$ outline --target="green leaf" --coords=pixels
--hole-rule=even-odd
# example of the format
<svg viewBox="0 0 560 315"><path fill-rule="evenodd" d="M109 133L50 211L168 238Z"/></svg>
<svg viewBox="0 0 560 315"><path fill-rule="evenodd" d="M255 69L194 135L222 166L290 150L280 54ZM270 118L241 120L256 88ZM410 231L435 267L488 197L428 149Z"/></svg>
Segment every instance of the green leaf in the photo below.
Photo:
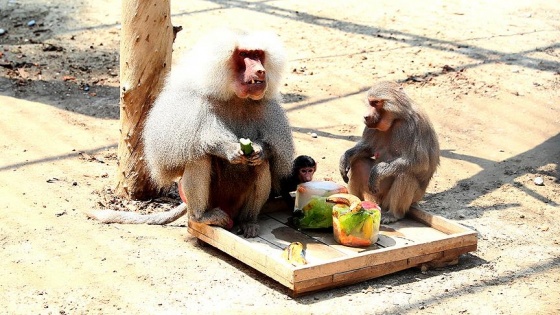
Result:
<svg viewBox="0 0 560 315"><path fill-rule="evenodd" d="M308 204L303 207L303 217L298 218L294 218L294 222L298 228L327 228L332 227L332 208L334 204L326 201L326 197L313 197Z"/></svg>

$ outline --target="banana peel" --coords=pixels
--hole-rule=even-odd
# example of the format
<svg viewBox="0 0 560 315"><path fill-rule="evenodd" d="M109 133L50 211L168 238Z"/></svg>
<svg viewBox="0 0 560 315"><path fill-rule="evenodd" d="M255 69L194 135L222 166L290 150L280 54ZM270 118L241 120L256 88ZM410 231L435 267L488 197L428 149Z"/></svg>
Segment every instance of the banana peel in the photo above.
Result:
<svg viewBox="0 0 560 315"><path fill-rule="evenodd" d="M282 257L294 266L303 265L307 264L307 261L305 257L305 249L304 245L300 242L292 242L284 249L282 253Z"/></svg>
<svg viewBox="0 0 560 315"><path fill-rule="evenodd" d="M356 196L351 194L345 193L339 193L328 196L326 200L329 202L332 202L336 204L340 204L348 206L350 212L354 213L360 210L361 208L361 200Z"/></svg>

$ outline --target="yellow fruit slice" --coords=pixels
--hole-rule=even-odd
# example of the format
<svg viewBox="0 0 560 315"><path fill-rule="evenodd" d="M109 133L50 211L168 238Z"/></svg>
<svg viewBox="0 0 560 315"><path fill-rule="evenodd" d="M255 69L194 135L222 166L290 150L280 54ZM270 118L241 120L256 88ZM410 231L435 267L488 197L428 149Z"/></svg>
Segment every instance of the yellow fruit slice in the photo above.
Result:
<svg viewBox="0 0 560 315"><path fill-rule="evenodd" d="M373 235L373 218L372 216L368 216L363 225L363 227L362 234L365 239L371 239Z"/></svg>

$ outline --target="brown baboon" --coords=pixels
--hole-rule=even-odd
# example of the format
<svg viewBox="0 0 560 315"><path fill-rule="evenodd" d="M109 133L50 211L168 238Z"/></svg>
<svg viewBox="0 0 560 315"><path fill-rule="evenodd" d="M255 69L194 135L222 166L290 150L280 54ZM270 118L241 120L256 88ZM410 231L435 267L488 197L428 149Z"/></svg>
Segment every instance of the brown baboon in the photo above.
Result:
<svg viewBox="0 0 560 315"><path fill-rule="evenodd" d="M421 200L430 181L439 163L439 145L436 134L426 114L412 102L399 84L391 82L380 82L369 89L367 93L367 109L364 119L365 127L361 140L343 154L340 161L340 171L344 181L348 183L349 192L365 200L375 201L382 207L382 223L389 223L402 219L413 204Z"/></svg>
<svg viewBox="0 0 560 315"><path fill-rule="evenodd" d="M153 180L163 188L180 179L179 190L185 203L168 213L144 216L113 211L93 211L89 215L104 222L163 224L171 222L188 212L190 221L230 228L236 221L245 237L255 237L258 233L257 217L272 188L279 192L280 179L290 174L294 152L292 134L285 112L281 106L280 83L285 64L285 54L281 43L275 35L265 32L240 32L228 30L221 31L208 35L190 51L180 63L172 69L161 92L149 114L144 127L143 137L145 148L145 159ZM240 137L252 140L253 152L245 156L239 142Z"/></svg>

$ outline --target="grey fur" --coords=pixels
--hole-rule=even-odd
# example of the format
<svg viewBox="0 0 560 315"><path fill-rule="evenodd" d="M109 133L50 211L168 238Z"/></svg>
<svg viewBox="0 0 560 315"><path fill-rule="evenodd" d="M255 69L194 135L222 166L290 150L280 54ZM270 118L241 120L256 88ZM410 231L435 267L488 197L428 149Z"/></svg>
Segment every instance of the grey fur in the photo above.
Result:
<svg viewBox="0 0 560 315"><path fill-rule="evenodd" d="M285 57L282 44L274 34L263 32L242 32L227 30L220 30L203 38L171 71L161 92L148 115L143 131L145 159L153 181L162 187L169 186L183 176L182 187L186 195L189 218L204 223L225 226L226 218L214 200L239 194L238 217L245 236L251 237L257 235L256 218L272 187L278 191L280 179L290 174L294 151L291 129L286 115L281 105L280 84L285 64ZM259 100L237 98L231 86L234 79L230 58L236 47L264 50L266 57L263 65L266 70L267 88L263 98ZM239 143L240 138L252 139L256 152L251 158L243 158ZM152 223L144 220L130 220L126 221L112 214L109 221L96 217L104 222L137 223ZM212 191L219 187L221 192ZM265 177L262 172L270 172Z"/></svg>
<svg viewBox="0 0 560 315"><path fill-rule="evenodd" d="M392 82L378 82L367 92L367 96L385 100L384 110L394 116L392 127L387 131L382 131L365 127L361 139L341 156L339 168L341 175L345 182L349 183L349 192L361 198L378 202L384 211L383 223L390 223L402 218L411 206L415 206L422 198L429 183L439 164L440 149L436 133L428 117L405 93L399 84ZM352 182L352 170L354 163L361 162L369 164L371 168L367 184ZM357 170L354 170L354 176L359 177L363 175L364 169L360 169L360 174L356 174Z"/></svg>

